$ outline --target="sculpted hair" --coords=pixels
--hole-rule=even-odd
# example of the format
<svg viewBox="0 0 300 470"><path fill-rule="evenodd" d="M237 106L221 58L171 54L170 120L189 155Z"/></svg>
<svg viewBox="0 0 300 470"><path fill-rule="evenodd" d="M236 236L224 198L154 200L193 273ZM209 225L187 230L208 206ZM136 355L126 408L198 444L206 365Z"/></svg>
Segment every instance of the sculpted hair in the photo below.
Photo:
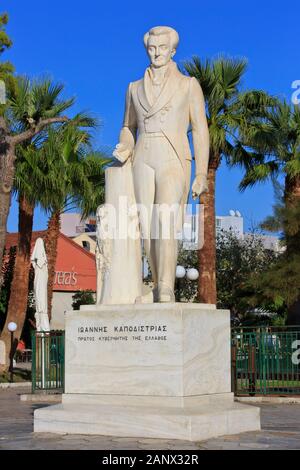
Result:
<svg viewBox="0 0 300 470"><path fill-rule="evenodd" d="M156 36L164 34L166 34L170 35L172 48L175 49L177 48L179 41L179 36L176 30L170 27L164 26L158 26L150 29L144 36L144 42L145 48L147 48L149 36L152 35Z"/></svg>

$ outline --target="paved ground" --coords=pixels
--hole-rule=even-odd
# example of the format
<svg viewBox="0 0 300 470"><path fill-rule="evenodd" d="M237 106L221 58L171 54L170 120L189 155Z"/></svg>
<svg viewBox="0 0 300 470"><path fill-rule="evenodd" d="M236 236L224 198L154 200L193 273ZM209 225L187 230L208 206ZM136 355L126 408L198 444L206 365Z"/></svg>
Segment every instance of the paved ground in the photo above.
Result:
<svg viewBox="0 0 300 470"><path fill-rule="evenodd" d="M27 402L21 402L19 398L20 394L29 392L28 388L24 389L0 389L0 449L34 449L99 450L134 450L139 449L152 450L239 449L300 449L300 405L296 404L259 405L262 411L262 431L245 433L238 435L217 438L195 443L175 440L115 438L101 436L73 435L58 436L53 434L32 434L33 427L32 422L34 409L46 405Z"/></svg>

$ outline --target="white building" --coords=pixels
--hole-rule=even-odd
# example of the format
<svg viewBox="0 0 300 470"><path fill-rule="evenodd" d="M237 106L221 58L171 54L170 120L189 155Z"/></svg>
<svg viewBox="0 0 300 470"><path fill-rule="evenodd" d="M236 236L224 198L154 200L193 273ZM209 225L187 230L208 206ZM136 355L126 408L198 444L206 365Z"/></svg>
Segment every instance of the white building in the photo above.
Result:
<svg viewBox="0 0 300 470"><path fill-rule="evenodd" d="M201 221L203 216L203 211L198 214L186 214L185 217L182 232L178 236L179 240L183 241L183 247L186 249L196 249L201 246L201 235L203 238L203 233L201 233L201 223L199 225L199 216ZM236 234L238 238L243 239L244 235L244 222L242 217L239 211L235 211L231 210L228 216L216 216L216 232L223 230L224 231L230 231L230 230ZM200 210L204 210L201 208L204 206L200 206Z"/></svg>
<svg viewBox="0 0 300 470"><path fill-rule="evenodd" d="M241 240L245 240L247 237L254 236L250 233L244 232L244 219L239 211L230 210L229 215L223 216L216 216L216 233L223 231L225 232L231 231ZM184 249L198 249L201 239L201 232L199 232L199 226L201 228L201 223L199 224L199 214L186 214L182 231L179 235L179 240L182 240ZM265 248L276 252L280 252L284 250L278 237L274 235L269 235L257 234L256 236L261 240ZM202 215L200 212L200 222Z"/></svg>
<svg viewBox="0 0 300 470"><path fill-rule="evenodd" d="M244 220L239 211L230 210L229 215L225 216L216 216L216 231L230 231L234 232L237 237L241 239L243 239L244 235Z"/></svg>

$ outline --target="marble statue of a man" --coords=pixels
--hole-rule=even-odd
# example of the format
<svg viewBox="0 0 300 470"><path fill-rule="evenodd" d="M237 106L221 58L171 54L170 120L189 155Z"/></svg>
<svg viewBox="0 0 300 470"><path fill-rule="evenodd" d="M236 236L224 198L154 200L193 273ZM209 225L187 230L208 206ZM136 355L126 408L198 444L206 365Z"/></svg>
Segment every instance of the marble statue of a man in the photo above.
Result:
<svg viewBox="0 0 300 470"><path fill-rule="evenodd" d="M136 302L174 302L174 288L177 254L176 228L170 231L168 237L161 236L166 220L159 208L166 205L174 207L178 205L177 220L182 225L182 208L186 202L190 187L191 165L191 153L187 133L191 126L196 167L195 179L192 185L193 198L199 196L207 190L207 176L209 153L209 137L203 93L197 80L180 73L173 59L179 40L178 34L173 28L161 26L151 29L144 37L144 43L151 63L141 80L130 83L127 92L125 114L118 144L113 154L120 162L132 161L133 182L136 202L144 210L139 210L141 231L154 282L154 288L149 295L137 297ZM152 237L153 227L158 229L159 236Z"/></svg>

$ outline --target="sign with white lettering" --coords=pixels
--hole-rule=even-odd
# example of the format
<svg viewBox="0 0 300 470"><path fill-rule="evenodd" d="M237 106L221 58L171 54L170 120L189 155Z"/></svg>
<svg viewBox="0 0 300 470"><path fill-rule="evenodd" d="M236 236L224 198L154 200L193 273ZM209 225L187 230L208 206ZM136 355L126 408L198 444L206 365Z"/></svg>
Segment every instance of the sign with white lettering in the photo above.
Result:
<svg viewBox="0 0 300 470"><path fill-rule="evenodd" d="M54 284L60 285L71 286L76 286L77 282L77 277L78 273L73 271L67 272L60 271L56 271L55 273Z"/></svg>

